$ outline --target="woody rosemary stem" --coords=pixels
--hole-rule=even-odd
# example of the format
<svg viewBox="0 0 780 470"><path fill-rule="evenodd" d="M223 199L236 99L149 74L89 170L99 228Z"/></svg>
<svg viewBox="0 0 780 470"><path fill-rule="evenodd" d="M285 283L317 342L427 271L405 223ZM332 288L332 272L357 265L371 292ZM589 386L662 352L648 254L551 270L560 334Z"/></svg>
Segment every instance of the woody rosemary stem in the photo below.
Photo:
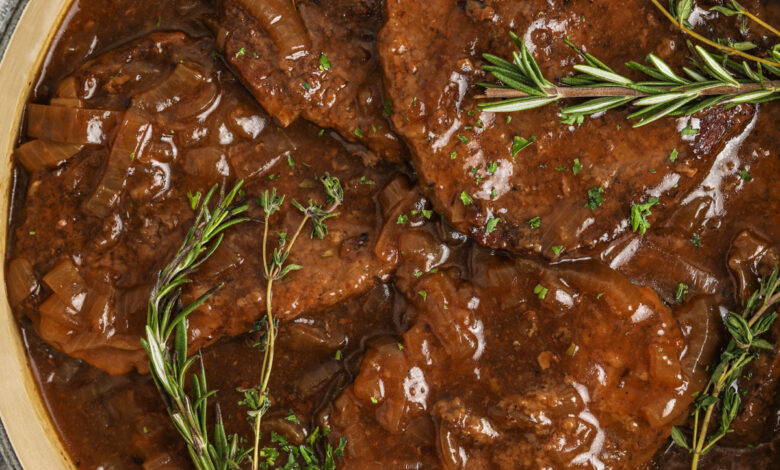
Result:
<svg viewBox="0 0 780 470"><path fill-rule="evenodd" d="M614 86L602 86L600 87L559 87L549 88L548 96L553 97L557 96L562 99L577 98L616 97L644 97L652 95L624 87ZM700 95L719 95L757 91L765 89L780 89L780 80L765 81L763 85L759 83L748 83L742 84L738 87L730 86L720 86L702 90ZM533 96L519 90L502 88L487 88L484 94L476 97L489 99L504 98L515 98ZM656 87L673 91L675 87Z"/></svg>

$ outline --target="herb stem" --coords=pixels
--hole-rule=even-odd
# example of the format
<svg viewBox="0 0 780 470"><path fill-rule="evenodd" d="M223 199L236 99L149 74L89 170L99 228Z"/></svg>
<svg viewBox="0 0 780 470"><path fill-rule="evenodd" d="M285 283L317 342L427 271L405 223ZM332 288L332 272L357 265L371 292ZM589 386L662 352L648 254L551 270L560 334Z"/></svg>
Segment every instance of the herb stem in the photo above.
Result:
<svg viewBox="0 0 780 470"><path fill-rule="evenodd" d="M705 444L708 428L716 405L719 401L721 392L734 381L733 374L745 366L750 360L750 345L737 344L736 340L732 339L727 348L727 352L736 344L743 350L736 360L732 360L727 364L714 385L711 395L715 400L707 407L698 438L696 434L698 426L698 409L695 415L693 441L694 445L691 469L696 470L701 456L707 453L726 433L725 429ZM770 284L767 290L769 295L764 296L762 304L754 313L747 322L747 327L752 328L759 319L763 317L772 306L780 301L780 291L777 291L779 285L775 276L774 284Z"/></svg>
<svg viewBox="0 0 780 470"><path fill-rule="evenodd" d="M725 52L741 56L747 59L767 65L778 67L780 63L755 56L726 45L720 44L705 37L700 35L679 22L677 20L669 11L660 4L658 0L651 0L652 3L666 16L668 20L681 30L701 42ZM770 27L773 31L775 29Z"/></svg>
<svg viewBox="0 0 780 470"><path fill-rule="evenodd" d="M551 98L555 96L562 99L606 97L645 97L654 95L626 87L616 86L574 87L554 87L550 93ZM718 95L753 92L768 89L780 89L780 80L764 81L763 85L759 83L744 83L736 87L730 85L716 86L698 91L699 95ZM487 99L516 98L534 96L519 90L504 88L487 88L482 96L477 94L476 98ZM681 86L657 86L653 88L672 92L679 90Z"/></svg>
<svg viewBox="0 0 780 470"><path fill-rule="evenodd" d="M746 9L740 4L733 0L731 2L741 9L740 13L744 15L764 28L768 30L777 36L780 36L780 32L775 28L762 20L758 17Z"/></svg>
<svg viewBox="0 0 780 470"><path fill-rule="evenodd" d="M311 201L310 207L302 211L303 216L295 232L278 257L275 251L273 264L269 267L267 260L267 242L271 215L277 210L266 207L266 215L264 221L264 231L262 249L262 254L264 262L264 272L267 280L266 291L266 339L260 382L257 392L259 399L259 409L255 410L253 427L254 439L252 466L252 470L259 470L259 447L261 435L261 428L262 418L270 404L268 389L274 360L275 340L277 332L272 306L273 285L275 280L282 278L286 272L284 263L307 223L313 216ZM315 220L322 220L323 215L331 215L341 203L341 198L334 198L333 202L328 209L320 214L314 214ZM270 200L271 205L276 204L275 193ZM270 203L267 196L266 203Z"/></svg>

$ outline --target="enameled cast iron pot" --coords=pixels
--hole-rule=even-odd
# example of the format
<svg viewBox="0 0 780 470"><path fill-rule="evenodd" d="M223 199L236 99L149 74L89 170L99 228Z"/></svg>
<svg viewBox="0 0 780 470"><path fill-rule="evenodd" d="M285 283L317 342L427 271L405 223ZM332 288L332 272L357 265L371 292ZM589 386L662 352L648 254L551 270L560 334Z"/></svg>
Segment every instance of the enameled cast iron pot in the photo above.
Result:
<svg viewBox="0 0 780 470"><path fill-rule="evenodd" d="M0 226L0 248L4 261L8 228L8 212L12 179L12 151L18 136L23 109L49 46L72 0L0 0L0 212L2 219ZM51 470L74 469L43 404L26 359L25 350L8 301L5 285L5 272L3 268L0 273L0 360L0 469Z"/></svg>

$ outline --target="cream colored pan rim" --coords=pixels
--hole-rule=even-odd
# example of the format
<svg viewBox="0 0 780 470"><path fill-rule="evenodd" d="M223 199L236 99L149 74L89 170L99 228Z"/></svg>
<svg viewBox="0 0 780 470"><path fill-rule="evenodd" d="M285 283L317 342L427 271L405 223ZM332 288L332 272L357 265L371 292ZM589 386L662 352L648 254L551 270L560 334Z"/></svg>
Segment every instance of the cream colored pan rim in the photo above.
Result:
<svg viewBox="0 0 780 470"><path fill-rule="evenodd" d="M17 458L22 467L27 470L49 469L54 470L75 468L61 442L42 400L27 360L25 349L8 300L5 285L5 270L0 268L0 283L2 287L2 298L0 302L0 417ZM8 216L12 178L12 152L16 142L24 107L48 49L63 18L73 0L29 0L21 15L0 62L0 152L3 158L0 162L0 213L5 221L0 226L0 250L5 260L8 231Z"/></svg>

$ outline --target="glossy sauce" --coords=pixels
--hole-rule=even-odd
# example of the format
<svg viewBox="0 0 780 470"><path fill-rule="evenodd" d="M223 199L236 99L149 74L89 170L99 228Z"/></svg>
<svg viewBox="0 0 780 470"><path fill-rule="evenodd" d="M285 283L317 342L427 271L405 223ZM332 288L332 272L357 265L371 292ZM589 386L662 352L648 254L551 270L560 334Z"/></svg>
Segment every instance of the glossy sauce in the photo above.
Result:
<svg viewBox="0 0 780 470"><path fill-rule="evenodd" d="M648 132L613 130L625 117L617 110L573 130L559 125L552 110L514 116L512 128L496 121L504 116L475 115L434 104L452 98L459 107L476 92L468 77L452 75L445 64L462 50L431 41L429 48L443 52L427 66L450 82L437 87L436 76L413 103L401 94L418 85L388 79L396 129L409 144L422 189L408 165L379 163L366 152L391 157L404 151L390 130L375 139L357 140L350 119L330 122L305 100L286 110L336 130L327 132L301 120L286 122L251 80L253 70L237 52L244 35L257 39L257 25L231 29L224 56L212 36L215 7L191 0L135 3L82 0L74 4L41 73L28 113L39 113L29 122L71 124L27 126L26 136L59 143L18 157L8 269L19 285L10 295L42 394L65 445L79 468L189 468L184 447L164 412L139 345L150 276L172 256L192 218L186 194L243 178L248 200L270 185L297 199L318 198L316 178L326 172L340 177L348 200L324 241L304 240L294 256L306 269L278 287L274 297L281 323L271 387L274 403L265 425L295 441L319 425L349 439L343 468L687 468L689 456L668 442L670 425L684 423L692 395L702 387L722 337L721 316L747 297L756 277L777 262L780 248L780 161L776 137L780 110L771 104L698 116L702 136L686 140L677 132L691 121L666 120ZM210 302L192 315L192 349L201 348L212 389L216 388L228 429L250 436L238 389L256 382L262 357L253 334L243 334L262 313L264 287L258 258L260 227L249 222L231 232L184 296L192 299L222 279L229 282ZM779 362L768 353L738 385L748 392L735 431L704 459L705 468L769 468L780 456L775 448L780 431ZM474 230L491 210L490 188L500 192L495 202L514 212L510 187L533 175L541 195L610 178L621 188L621 170L630 183L602 213L584 215L577 195L569 213L554 204L543 218L551 232L484 237ZM584 162L583 182L551 169L515 170L510 158L494 175L483 175L491 187L469 189L487 212L459 213L444 194L511 134L541 136L528 161L545 156ZM587 41L580 15L600 29L650 15L653 27L671 34L642 7L608 20L595 15L602 3L541 14L528 4L489 2L502 18L523 17L541 62L556 64L551 77L567 66L559 50L543 44L570 31ZM469 54L475 54L485 37L483 5L430 2L424 8L445 10ZM269 33L282 60L272 67L309 63L314 46L337 58L339 42L328 44L321 30L308 39ZM622 213L633 196L669 194L644 237L626 231ZM593 46L615 63L632 58L660 40L652 35L619 52L608 38ZM488 129L463 150L454 138L467 120L481 119ZM350 88L315 65L282 85L319 77L333 89ZM301 2L302 24L289 17L290 31L315 27L316 2ZM394 26L383 31L379 51L389 48L400 2L393 0L384 11ZM623 147L627 155L602 178L605 148ZM223 56L254 95L285 128L259 107L222 62ZM297 220L294 211L284 211L275 231L290 231ZM780 15L775 5L750 5L778 23ZM680 168L666 164L669 147L680 148ZM463 233L520 255L482 248ZM289 14L286 2L270 2L259 23L279 7ZM374 123L378 102L356 113ZM378 74L374 51L361 74ZM451 146L468 162L450 167ZM384 72L392 79L399 62L387 59ZM681 282L689 288L682 304L674 297ZM285 418L291 409L302 422L295 427ZM551 245L565 244L562 256L552 256ZM518 211L517 227L533 214ZM768 338L776 345L780 329L776 326ZM121 12L122 22L100 21ZM368 16L368 28L378 28L377 17Z"/></svg>

